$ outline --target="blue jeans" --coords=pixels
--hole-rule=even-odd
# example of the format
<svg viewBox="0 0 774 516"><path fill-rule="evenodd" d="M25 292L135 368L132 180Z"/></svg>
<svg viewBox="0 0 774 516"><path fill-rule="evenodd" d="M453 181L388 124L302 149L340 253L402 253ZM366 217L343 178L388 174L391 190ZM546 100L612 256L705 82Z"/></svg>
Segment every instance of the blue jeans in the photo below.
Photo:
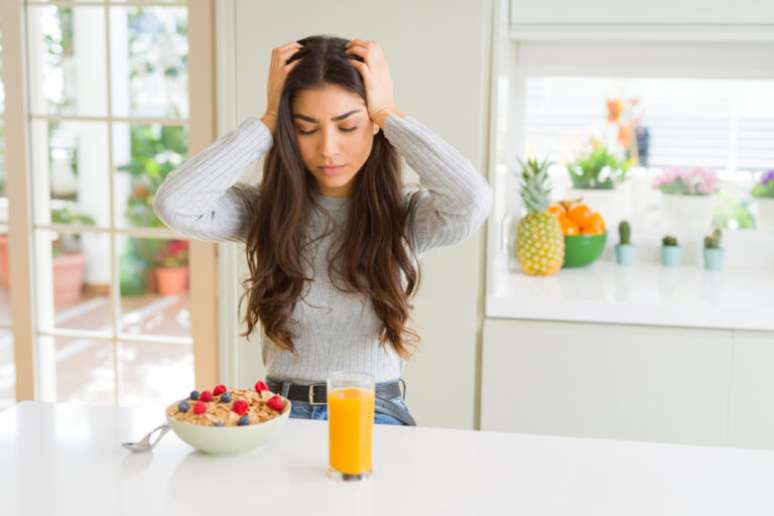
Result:
<svg viewBox="0 0 774 516"><path fill-rule="evenodd" d="M292 405L291 409L290 418L321 420L328 420L328 409L327 405L312 405L306 402L292 401ZM401 421L392 416L375 412L374 424L404 425ZM408 410L405 402L402 397L398 397L391 400Z"/></svg>

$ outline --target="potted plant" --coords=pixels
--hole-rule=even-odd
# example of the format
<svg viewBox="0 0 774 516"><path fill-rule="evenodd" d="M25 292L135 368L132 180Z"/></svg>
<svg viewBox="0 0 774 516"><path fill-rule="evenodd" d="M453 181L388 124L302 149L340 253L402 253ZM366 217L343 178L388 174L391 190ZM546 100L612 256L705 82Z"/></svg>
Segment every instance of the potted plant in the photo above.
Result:
<svg viewBox="0 0 774 516"><path fill-rule="evenodd" d="M615 191L624 181L630 166L630 161L620 158L616 154L603 144L596 140L592 140L591 149L578 157L574 162L567 164L567 168L572 185L572 189L567 193L571 197L581 197L589 204L595 206L606 220L619 220L628 218L630 206L625 194Z"/></svg>
<svg viewBox="0 0 774 516"><path fill-rule="evenodd" d="M707 235L704 239L704 247L703 254L704 268L710 270L721 270L725 251L721 246L722 232L719 228L716 228L711 235Z"/></svg>
<svg viewBox="0 0 774 516"><path fill-rule="evenodd" d="M53 294L56 303L70 303L78 301L81 297L83 288L86 263L86 258L82 248L81 236L77 234L60 234L52 244L53 270ZM78 210L65 207L52 209L51 214L52 224L71 224L94 225L95 221L92 217Z"/></svg>
<svg viewBox="0 0 774 516"><path fill-rule="evenodd" d="M629 222L624 220L619 223L619 242L615 247L616 262L620 265L630 265L634 260L634 254L635 248L633 244L631 244L631 226Z"/></svg>
<svg viewBox="0 0 774 516"><path fill-rule="evenodd" d="M155 273L160 296L167 296L182 293L187 289L188 285L189 272L188 265L188 242L184 240L170 240L162 250L160 258L160 266L155 269Z"/></svg>
<svg viewBox="0 0 774 516"><path fill-rule="evenodd" d="M770 170L761 176L760 180L754 186L751 193L756 200L757 213L756 222L756 228L770 230L774 229L774 170Z"/></svg>
<svg viewBox="0 0 774 516"><path fill-rule="evenodd" d="M661 262L664 267L674 267L680 265L681 255L681 249L675 236L667 235L662 239L661 254Z"/></svg>
<svg viewBox="0 0 774 516"><path fill-rule="evenodd" d="M691 168L683 168L673 167L666 170L654 180L653 186L662 193L661 202L661 212L665 227L681 227L687 229L704 230L711 225L718 180L717 175L711 170L699 167Z"/></svg>
<svg viewBox="0 0 774 516"><path fill-rule="evenodd" d="M128 190L127 207L124 214L127 224L133 227L164 227L163 223L156 215L152 207L153 199L157 190L169 173L185 159L188 146L186 128L181 126L147 126L131 126L131 159L117 168L120 184L125 184ZM121 265L121 295L140 295L158 290L155 268L168 242L162 239L129 237L127 246L120 257Z"/></svg>
<svg viewBox="0 0 774 516"><path fill-rule="evenodd" d="M568 165L568 170L572 184L575 189L588 190L611 190L624 181L629 167L629 162L618 158L603 145L594 142L589 152L580 156L573 162Z"/></svg>

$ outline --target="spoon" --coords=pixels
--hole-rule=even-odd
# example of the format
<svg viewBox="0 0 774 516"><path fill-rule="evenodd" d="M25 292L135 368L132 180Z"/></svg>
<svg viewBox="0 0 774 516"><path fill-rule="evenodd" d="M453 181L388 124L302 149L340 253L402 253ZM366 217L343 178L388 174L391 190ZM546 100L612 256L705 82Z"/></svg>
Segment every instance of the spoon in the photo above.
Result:
<svg viewBox="0 0 774 516"><path fill-rule="evenodd" d="M139 441L135 442L126 442L122 443L123 447L133 452L143 452L150 451L171 428L166 422L152 430ZM151 438L153 434L160 430L160 432L155 440L151 444Z"/></svg>

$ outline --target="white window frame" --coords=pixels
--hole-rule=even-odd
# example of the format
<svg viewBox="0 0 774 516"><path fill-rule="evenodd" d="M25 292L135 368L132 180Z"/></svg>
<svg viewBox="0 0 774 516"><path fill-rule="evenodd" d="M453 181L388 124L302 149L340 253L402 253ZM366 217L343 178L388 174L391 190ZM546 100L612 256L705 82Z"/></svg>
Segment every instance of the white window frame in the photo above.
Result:
<svg viewBox="0 0 774 516"><path fill-rule="evenodd" d="M110 225L105 228L74 225L34 224L32 206L29 125L34 120L107 123L110 169L114 169L112 150L112 128L114 123L181 125L189 127L189 155L194 155L212 141L215 134L214 1L170 2L143 0L76 2L72 1L8 0L0 4L4 48L2 56L6 94L6 137L7 191L11 215L8 228L10 244L9 264L13 285L11 300L11 328L14 338L14 356L16 368L16 399L53 401L54 387L41 369L39 339L47 337L81 337L98 340L109 340L115 349L119 341L193 344L195 385L214 385L219 379L216 245L191 240L189 258L192 337L140 335L122 334L118 326L121 299L117 257L113 238L119 234L143 238L183 238L167 228L125 228L116 226L113 205L110 210ZM188 62L190 114L188 118L177 120L141 117L112 117L111 74L107 77L107 112L105 117L29 114L28 107L25 19L26 7L45 5L76 7L87 6L104 7L106 41L110 42L110 7L140 6L147 7L185 7L188 11L189 56L197 56ZM111 333L107 335L86 331L55 328L39 310L37 300L53 296L50 285L35 280L33 261L40 262L47 249L35 249L35 233L47 230L68 233L97 233L110 235L111 271L110 275ZM110 52L106 52L106 70L110 71ZM112 200L114 184L112 175L109 185ZM119 388L115 392L115 402L119 403ZM118 375L117 354L113 365ZM12 170L25 172L13 174Z"/></svg>

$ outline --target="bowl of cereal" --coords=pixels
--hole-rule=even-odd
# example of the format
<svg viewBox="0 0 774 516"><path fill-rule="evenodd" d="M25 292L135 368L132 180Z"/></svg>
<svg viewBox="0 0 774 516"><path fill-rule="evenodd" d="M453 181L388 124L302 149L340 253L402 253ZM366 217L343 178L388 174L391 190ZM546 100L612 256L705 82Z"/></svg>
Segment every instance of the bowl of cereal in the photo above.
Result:
<svg viewBox="0 0 774 516"><path fill-rule="evenodd" d="M166 409L167 422L178 437L193 447L205 453L215 455L244 453L264 445L283 427L289 416L291 408L290 401L270 391L263 381L258 381L253 389L230 389L223 385L218 385L211 391L192 391L189 396L170 405Z"/></svg>

